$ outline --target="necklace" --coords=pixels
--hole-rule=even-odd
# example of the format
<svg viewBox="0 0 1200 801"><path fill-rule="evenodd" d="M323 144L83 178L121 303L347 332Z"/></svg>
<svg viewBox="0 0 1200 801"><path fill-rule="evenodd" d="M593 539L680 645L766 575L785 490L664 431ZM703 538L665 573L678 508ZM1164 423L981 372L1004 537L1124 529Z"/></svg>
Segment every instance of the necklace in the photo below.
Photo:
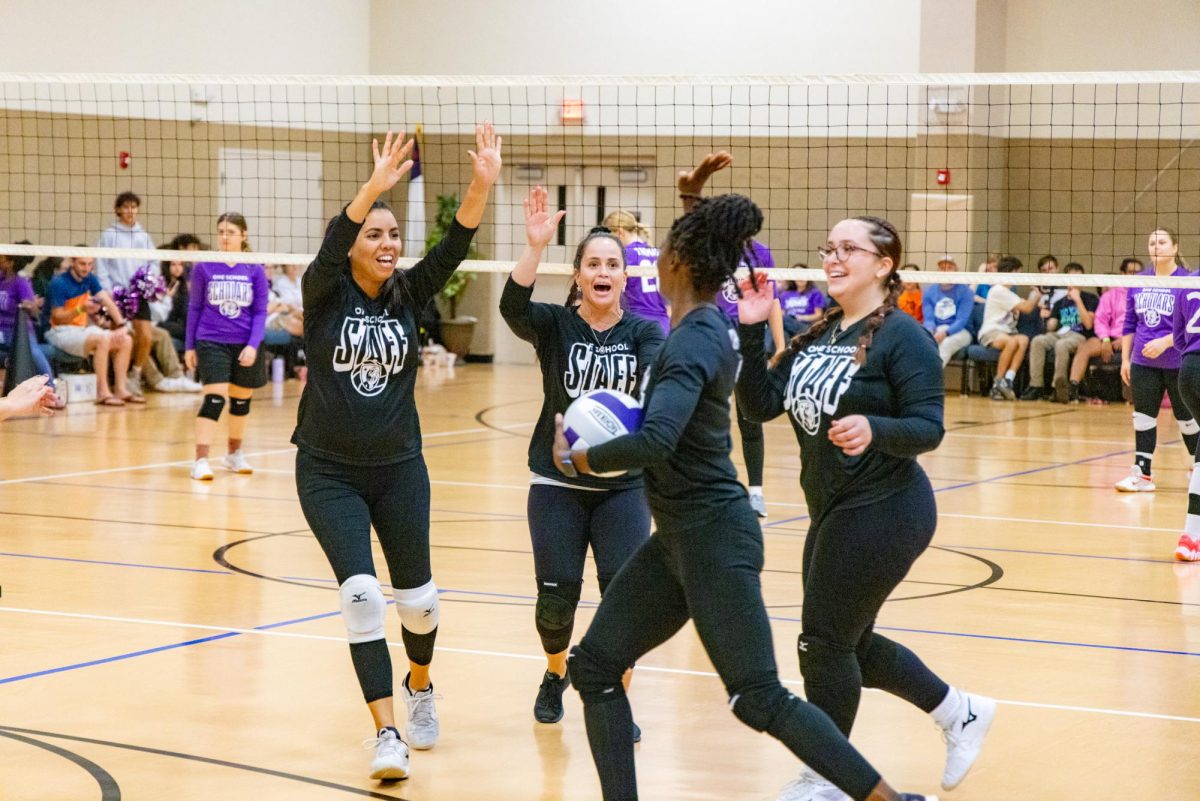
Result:
<svg viewBox="0 0 1200 801"><path fill-rule="evenodd" d="M830 345L836 344L838 337L842 335L844 332L841 327L842 320L840 318L835 322L831 332L829 343Z"/></svg>
<svg viewBox="0 0 1200 801"><path fill-rule="evenodd" d="M580 318L585 324L593 339L599 348L604 348L613 331L617 326L623 317L624 311L623 309L618 308L616 319L612 325L607 329L603 340L600 339L592 325L580 314Z"/></svg>

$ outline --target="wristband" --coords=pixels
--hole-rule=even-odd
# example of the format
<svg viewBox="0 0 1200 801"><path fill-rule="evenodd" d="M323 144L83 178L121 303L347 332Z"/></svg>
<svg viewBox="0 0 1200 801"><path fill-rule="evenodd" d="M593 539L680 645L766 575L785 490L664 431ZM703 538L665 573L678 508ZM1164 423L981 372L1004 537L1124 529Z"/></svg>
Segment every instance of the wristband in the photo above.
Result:
<svg viewBox="0 0 1200 801"><path fill-rule="evenodd" d="M1106 344L1110 344L1112 342L1112 338L1110 337L1103 337L1102 342Z"/></svg>
<svg viewBox="0 0 1200 801"><path fill-rule="evenodd" d="M681 192L679 195L680 199L685 200L698 200L702 199L702 196L696 193L685 192Z"/></svg>

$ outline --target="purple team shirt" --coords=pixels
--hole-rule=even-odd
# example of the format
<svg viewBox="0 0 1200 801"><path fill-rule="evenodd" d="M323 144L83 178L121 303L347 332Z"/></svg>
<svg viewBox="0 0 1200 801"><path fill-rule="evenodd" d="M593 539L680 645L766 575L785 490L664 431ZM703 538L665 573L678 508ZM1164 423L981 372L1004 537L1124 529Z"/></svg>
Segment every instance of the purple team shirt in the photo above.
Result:
<svg viewBox="0 0 1200 801"><path fill-rule="evenodd" d="M15 275L8 279L0 278L0 346L7 347L12 340L20 303L36 300L30 281L21 276Z"/></svg>
<svg viewBox="0 0 1200 801"><path fill-rule="evenodd" d="M825 308L826 304L824 295L818 288L814 287L805 292L793 291L782 291L778 293L778 298L784 313L791 316L808 315Z"/></svg>
<svg viewBox="0 0 1200 801"><path fill-rule="evenodd" d="M670 323L665 300L658 291L657 276L639 277L630 276L626 282L624 296L627 309L636 316L658 323L665 334L669 333ZM659 249L642 242L633 242L625 247L625 259L627 267L656 267L659 256Z"/></svg>
<svg viewBox="0 0 1200 801"><path fill-rule="evenodd" d="M734 279L730 278L715 296L715 304L731 319L737 322L738 316L737 302L738 297ZM751 245L756 258L755 268L774 268L775 264L771 252L768 247L756 240L752 240ZM742 267L747 265L743 262Z"/></svg>
<svg viewBox="0 0 1200 801"><path fill-rule="evenodd" d="M248 345L257 349L261 344L264 336L269 290L264 268L261 264L229 264L210 262L199 262L192 267L185 348L192 351L198 339L223 344Z"/></svg>
<svg viewBox="0 0 1200 801"><path fill-rule="evenodd" d="M1145 344L1154 339L1174 333L1174 319L1176 315L1177 290L1151 287L1130 287L1126 295L1126 311L1123 334L1133 334L1131 363L1163 369L1178 369L1181 361L1180 350L1176 347L1167 348L1157 359L1152 359L1141 353ZM1188 276L1194 274L1183 267L1177 267L1171 276ZM1156 272L1152 266L1137 274L1141 276L1153 276Z"/></svg>
<svg viewBox="0 0 1200 801"><path fill-rule="evenodd" d="M1176 304L1173 322L1174 347L1182 356L1191 353L1200 353L1200 289L1175 289Z"/></svg>

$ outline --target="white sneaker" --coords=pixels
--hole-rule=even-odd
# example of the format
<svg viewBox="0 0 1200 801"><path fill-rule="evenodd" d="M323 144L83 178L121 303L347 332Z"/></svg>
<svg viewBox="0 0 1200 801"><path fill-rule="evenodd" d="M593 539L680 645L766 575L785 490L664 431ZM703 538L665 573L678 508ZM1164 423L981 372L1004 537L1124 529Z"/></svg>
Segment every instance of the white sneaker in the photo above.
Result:
<svg viewBox="0 0 1200 801"><path fill-rule="evenodd" d="M849 797L835 786L810 768L805 768L798 779L792 781L783 788L775 801L849 801Z"/></svg>
<svg viewBox="0 0 1200 801"><path fill-rule="evenodd" d="M1115 484L1115 490L1122 492L1152 492L1156 490L1156 486L1149 475L1144 475L1139 467L1136 464L1130 467L1130 474Z"/></svg>
<svg viewBox="0 0 1200 801"><path fill-rule="evenodd" d="M222 466L227 470L239 474L248 475L253 473L253 469L248 463L240 450L227 454L222 461Z"/></svg>
<svg viewBox="0 0 1200 801"><path fill-rule="evenodd" d="M375 756L372 761L370 778L377 780L398 780L407 778L409 773L409 749L393 728L385 728L380 730L377 737L366 740L363 745L365 749L375 749Z"/></svg>
<svg viewBox="0 0 1200 801"><path fill-rule="evenodd" d="M190 475L192 479L200 481L213 481L214 475L207 458L197 458L194 463Z"/></svg>
<svg viewBox="0 0 1200 801"><path fill-rule="evenodd" d="M176 380L180 382L181 392L194 393L199 393L202 389L202 384L191 379L185 375L177 378Z"/></svg>
<svg viewBox="0 0 1200 801"><path fill-rule="evenodd" d="M759 519L766 519L768 516L764 495L749 494L749 500L750 506L756 514Z"/></svg>
<svg viewBox="0 0 1200 801"><path fill-rule="evenodd" d="M409 686L409 679L407 675L402 685L402 690L408 713L406 735L413 748L420 750L431 749L437 742L440 732L440 728L434 700L439 697L434 694L432 682L424 690L414 693Z"/></svg>
<svg viewBox="0 0 1200 801"><path fill-rule="evenodd" d="M944 790L952 790L961 783L978 757L981 747L993 721L996 709L996 702L990 698L963 692L959 718L949 727L941 729L947 748L947 759L941 785Z"/></svg>
<svg viewBox="0 0 1200 801"><path fill-rule="evenodd" d="M163 378L159 383L151 388L156 392L167 393L174 393L183 391L179 378Z"/></svg>

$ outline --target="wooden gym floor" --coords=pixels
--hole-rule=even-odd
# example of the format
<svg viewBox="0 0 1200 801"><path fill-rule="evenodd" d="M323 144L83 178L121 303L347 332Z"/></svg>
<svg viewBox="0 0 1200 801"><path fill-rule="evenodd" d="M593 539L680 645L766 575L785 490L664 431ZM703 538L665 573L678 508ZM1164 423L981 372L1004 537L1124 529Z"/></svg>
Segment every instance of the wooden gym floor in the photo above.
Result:
<svg viewBox="0 0 1200 801"><path fill-rule="evenodd" d="M442 594L442 620L433 670L444 734L434 751L413 753L411 779L388 787L366 780L368 755L358 744L372 733L349 660L331 574L300 513L294 490L292 432L300 385L268 386L256 399L246 444L257 473L250 477L219 473L210 485L188 480L196 396L152 396L146 408L74 406L53 420L15 420L0 428L0 799L106 799L596 799L599 795L576 694L568 693L565 721L548 727L534 723L530 710L543 667L532 619L534 583L525 518L527 438L541 401L535 367L473 366L425 371L417 387L433 489L433 572ZM1200 565L1178 565L1170 558L1185 512L1188 461L1169 413L1161 419L1156 494L1122 495L1110 489L1133 459L1129 408L1000 403L950 397L945 443L922 461L939 491L940 526L933 545L881 613L880 630L913 648L948 681L1000 699L998 718L975 771L949 799L1143 799L1195 801L1200 789ZM783 747L737 723L690 627L642 661L630 696L645 737L637 756L644 799L770 799L799 769ZM782 420L767 426L766 599L772 615L781 675L800 693L794 645L801 601L798 572L805 525L794 436ZM897 787L937 792L944 748L930 720L898 700L868 691L853 740ZM398 619L388 616L397 680L404 674ZM577 631L586 626L598 595L589 573Z"/></svg>

